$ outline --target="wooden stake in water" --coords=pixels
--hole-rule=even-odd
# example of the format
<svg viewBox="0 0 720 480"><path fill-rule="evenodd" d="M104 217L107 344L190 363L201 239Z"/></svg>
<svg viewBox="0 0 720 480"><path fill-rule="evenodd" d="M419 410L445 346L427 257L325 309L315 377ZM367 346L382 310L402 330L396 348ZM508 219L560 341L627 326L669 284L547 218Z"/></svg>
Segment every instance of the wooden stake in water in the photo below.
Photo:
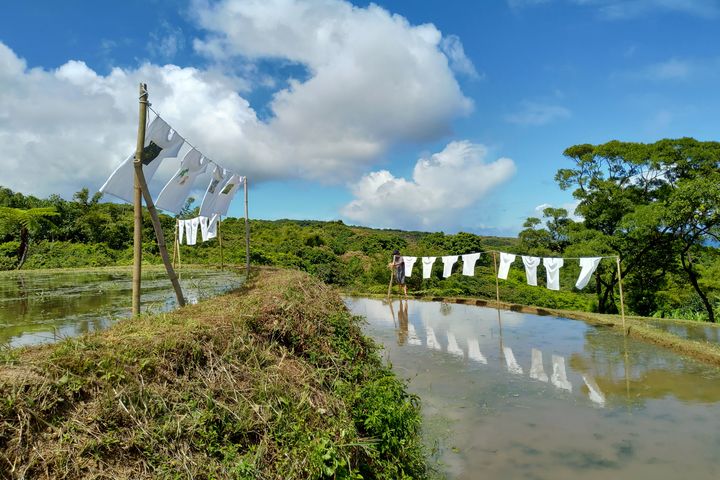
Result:
<svg viewBox="0 0 720 480"><path fill-rule="evenodd" d="M244 179L244 186L245 208L245 231L246 253L246 275L249 279L250 269L250 228L249 224L248 201L248 181L246 176Z"/></svg>
<svg viewBox="0 0 720 480"><path fill-rule="evenodd" d="M616 257L617 265L617 270L619 289L621 308L621 314L622 324L624 335L628 334L627 333L625 322L625 311L623 290L622 279L622 275L620 257L618 256Z"/></svg>
<svg viewBox="0 0 720 480"><path fill-rule="evenodd" d="M176 220L176 221L173 234L173 251L172 260L173 268L177 269L177 262L176 262L178 246L178 237L179 223L177 219Z"/></svg>
<svg viewBox="0 0 720 480"><path fill-rule="evenodd" d="M391 295L392 284L393 282L394 271L393 273L394 265L390 267L390 277L387 296L389 299Z"/></svg>
<svg viewBox="0 0 720 480"><path fill-rule="evenodd" d="M137 170L134 176L134 225L133 248L133 268L132 291L132 316L139 315L140 311L141 286L142 242L142 192ZM141 163L144 146L147 114L148 96L146 85L141 83L139 87L139 119L135 158L135 163Z"/></svg>

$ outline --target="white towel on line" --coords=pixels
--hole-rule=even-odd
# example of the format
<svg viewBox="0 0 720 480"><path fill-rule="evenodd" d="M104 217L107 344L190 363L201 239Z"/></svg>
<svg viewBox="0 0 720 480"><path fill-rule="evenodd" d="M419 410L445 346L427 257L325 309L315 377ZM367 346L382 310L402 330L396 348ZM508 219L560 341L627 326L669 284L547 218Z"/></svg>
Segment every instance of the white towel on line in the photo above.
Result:
<svg viewBox="0 0 720 480"><path fill-rule="evenodd" d="M436 259L436 257L422 257L423 269L423 278L425 279L429 279L431 275L432 269L432 267Z"/></svg>
<svg viewBox="0 0 720 480"><path fill-rule="evenodd" d="M537 267L539 266L541 258L537 257L527 256L522 256L522 258L526 273L527 284L533 286L537 286Z"/></svg>
<svg viewBox="0 0 720 480"><path fill-rule="evenodd" d="M543 258L543 264L546 270L547 284L547 288L553 290L560 290L560 285L559 270L564 264L564 260L561 258Z"/></svg>
<svg viewBox="0 0 720 480"><path fill-rule="evenodd" d="M447 278L451 275L453 266L458 261L458 255L452 256L442 256L443 268L443 278Z"/></svg>
<svg viewBox="0 0 720 480"><path fill-rule="evenodd" d="M579 276L576 283L576 289L583 289L587 285L593 274L597 268L601 260L601 257L590 257L586 258L580 258L579 262L581 269Z"/></svg>
<svg viewBox="0 0 720 480"><path fill-rule="evenodd" d="M403 259L405 271L405 277L410 277L412 273L413 267L417 259L417 257L406 256L402 256Z"/></svg>
<svg viewBox="0 0 720 480"><path fill-rule="evenodd" d="M481 254L479 253L473 253L469 254L462 255L463 266L462 274L466 276L474 276L475 265Z"/></svg>
<svg viewBox="0 0 720 480"><path fill-rule="evenodd" d="M500 256L500 263L498 271L498 278L503 279L507 279L508 274L510 266L516 259L516 255L507 253L502 253L501 251Z"/></svg>

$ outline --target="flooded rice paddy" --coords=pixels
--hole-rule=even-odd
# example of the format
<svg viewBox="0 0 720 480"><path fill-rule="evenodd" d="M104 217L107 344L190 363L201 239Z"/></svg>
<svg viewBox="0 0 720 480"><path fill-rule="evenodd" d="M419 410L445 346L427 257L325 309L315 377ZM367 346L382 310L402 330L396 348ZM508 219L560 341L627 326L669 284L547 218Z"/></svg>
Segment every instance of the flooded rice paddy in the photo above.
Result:
<svg viewBox="0 0 720 480"><path fill-rule="evenodd" d="M345 299L352 312L367 317L366 332L385 347L384 353L396 372L409 381L409 389L422 399L425 435L440 470L452 479L501 478L526 479L588 479L629 478L636 479L720 479L720 370L680 356L667 350L624 337L615 331L567 319L504 311L474 306L410 300L389 304L378 299Z"/></svg>
<svg viewBox="0 0 720 480"><path fill-rule="evenodd" d="M100 270L4 272L0 277L0 345L19 346L51 342L104 328L120 318L131 316L131 273L129 269ZM242 284L244 277L228 271L183 269L179 274L184 294L189 303L232 290ZM146 269L143 273L141 310L153 312L167 311L177 307L174 293L164 270Z"/></svg>

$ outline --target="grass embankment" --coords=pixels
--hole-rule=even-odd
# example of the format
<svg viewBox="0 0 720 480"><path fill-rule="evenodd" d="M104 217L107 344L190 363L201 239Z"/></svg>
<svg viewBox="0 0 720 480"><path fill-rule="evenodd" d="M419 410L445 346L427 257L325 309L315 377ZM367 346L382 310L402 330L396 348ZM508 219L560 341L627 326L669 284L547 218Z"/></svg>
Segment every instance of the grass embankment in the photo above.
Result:
<svg viewBox="0 0 720 480"><path fill-rule="evenodd" d="M5 352L0 374L0 478L360 478L424 478L425 466L419 435L420 415L416 397L407 394L403 385L381 361L374 344L361 334L357 319L349 314L336 291L305 274L291 271L262 271L240 291L167 314L142 317L121 322L106 332L70 339L54 345Z"/></svg>

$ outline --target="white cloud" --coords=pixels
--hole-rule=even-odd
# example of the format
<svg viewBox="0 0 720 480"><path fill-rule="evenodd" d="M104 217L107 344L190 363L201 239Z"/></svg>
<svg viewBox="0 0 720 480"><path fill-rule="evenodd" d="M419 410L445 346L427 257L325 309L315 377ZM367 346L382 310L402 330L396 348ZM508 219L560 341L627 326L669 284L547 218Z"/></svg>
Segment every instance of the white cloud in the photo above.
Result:
<svg viewBox="0 0 720 480"><path fill-rule="evenodd" d="M557 207L556 207L549 203L544 203L539 205L534 208L534 215L539 218L543 218L543 211L547 208L560 208L565 209L568 213L568 218L574 221L579 222L584 220L584 218L576 213L576 209L580 202L578 200L574 200L576 201L563 203Z"/></svg>
<svg viewBox="0 0 720 480"><path fill-rule="evenodd" d="M517 171L514 162L507 158L500 158L492 162L486 162L487 150L484 146L466 141L449 143L442 152L418 160L413 171L412 179L396 177L386 170L376 171L365 175L350 188L356 198L342 209L342 213L348 220L378 227L423 228L437 229L457 224L464 212L473 207L495 187L509 179Z"/></svg>
<svg viewBox="0 0 720 480"><path fill-rule="evenodd" d="M165 61L171 61L185 46L185 38L182 29L172 26L166 21L162 21L154 30L150 32L150 40L147 46L149 53L155 57Z"/></svg>
<svg viewBox="0 0 720 480"><path fill-rule="evenodd" d="M595 8L602 17L615 20L636 18L654 12L681 13L708 18L716 18L720 13L720 4L715 0L564 0L565 3ZM513 9L550 3L556 3L556 0L507 0L508 5Z"/></svg>
<svg viewBox="0 0 720 480"><path fill-rule="evenodd" d="M466 75L472 79L480 79L485 75L480 75L471 61L465 54L463 46L458 36L454 35L450 35L443 38L441 42L441 48L450 61L450 65L453 71Z"/></svg>
<svg viewBox="0 0 720 480"><path fill-rule="evenodd" d="M520 125L525 125L538 126L547 124L557 120L565 119L571 116L570 110L560 105L547 104L530 101L525 101L521 103L521 110L504 116L504 119L508 122Z"/></svg>

